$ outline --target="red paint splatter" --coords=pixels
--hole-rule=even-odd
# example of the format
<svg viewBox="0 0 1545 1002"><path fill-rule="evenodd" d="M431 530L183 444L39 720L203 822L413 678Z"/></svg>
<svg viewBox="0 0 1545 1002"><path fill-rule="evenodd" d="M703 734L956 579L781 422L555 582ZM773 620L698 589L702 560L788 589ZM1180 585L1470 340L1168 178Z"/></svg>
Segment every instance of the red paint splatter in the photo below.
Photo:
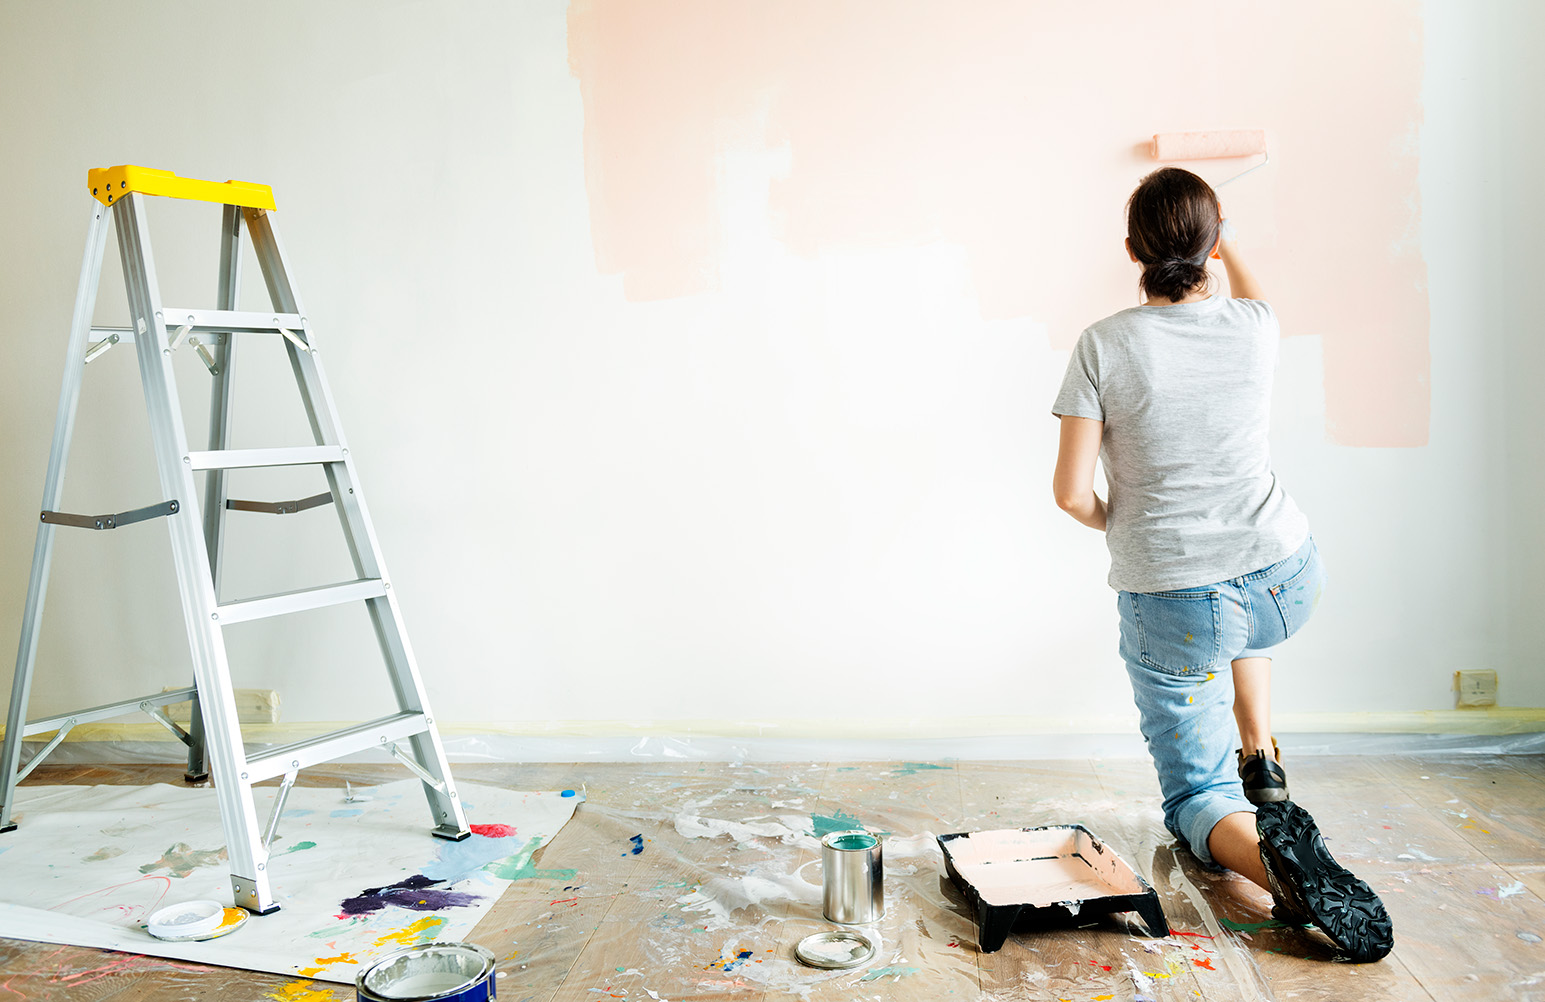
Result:
<svg viewBox="0 0 1545 1002"><path fill-rule="evenodd" d="M1193 965L1210 970L1215 970L1210 959L1193 959Z"/></svg>
<svg viewBox="0 0 1545 1002"><path fill-rule="evenodd" d="M579 900L577 896L572 898L554 900L550 902L550 906L554 906L560 904L567 904L571 907L576 907Z"/></svg>
<svg viewBox="0 0 1545 1002"><path fill-rule="evenodd" d="M1176 936L1190 936L1211 939L1215 937L1208 935L1196 932L1187 932L1171 929L1169 934Z"/></svg>
<svg viewBox="0 0 1545 1002"><path fill-rule="evenodd" d="M469 826L471 831L475 834L493 838L514 837L517 833L516 827L502 824L496 824L482 825L474 824Z"/></svg>

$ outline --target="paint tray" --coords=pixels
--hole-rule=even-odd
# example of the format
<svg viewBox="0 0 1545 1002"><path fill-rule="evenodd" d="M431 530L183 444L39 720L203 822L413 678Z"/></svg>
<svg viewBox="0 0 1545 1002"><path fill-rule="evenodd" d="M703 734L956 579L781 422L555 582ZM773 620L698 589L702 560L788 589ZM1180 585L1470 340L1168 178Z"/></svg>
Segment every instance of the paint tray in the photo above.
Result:
<svg viewBox="0 0 1545 1002"><path fill-rule="evenodd" d="M1081 824L938 835L949 878L975 909L981 952L992 953L1002 946L1010 932L1065 927L1086 920L1087 915L1134 911L1142 917L1152 937L1167 936L1168 927L1156 892L1140 875Z"/></svg>

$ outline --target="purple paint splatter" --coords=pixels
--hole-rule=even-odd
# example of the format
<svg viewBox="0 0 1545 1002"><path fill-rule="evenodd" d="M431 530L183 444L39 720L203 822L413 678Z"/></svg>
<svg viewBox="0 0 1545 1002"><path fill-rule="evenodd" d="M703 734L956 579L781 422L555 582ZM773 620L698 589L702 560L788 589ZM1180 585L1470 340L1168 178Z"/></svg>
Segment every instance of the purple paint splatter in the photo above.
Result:
<svg viewBox="0 0 1545 1002"><path fill-rule="evenodd" d="M420 911L436 911L444 908L470 905L480 900L479 896L433 887L445 881L431 879L421 874L417 874L401 882L383 887L365 889L359 896L346 899L342 902L342 915L357 915L375 912L389 905Z"/></svg>

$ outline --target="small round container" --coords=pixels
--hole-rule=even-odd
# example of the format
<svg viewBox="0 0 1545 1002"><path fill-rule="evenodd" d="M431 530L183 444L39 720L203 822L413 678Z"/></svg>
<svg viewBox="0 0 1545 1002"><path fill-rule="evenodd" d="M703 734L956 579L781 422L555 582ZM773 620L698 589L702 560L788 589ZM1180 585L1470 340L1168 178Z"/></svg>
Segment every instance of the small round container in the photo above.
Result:
<svg viewBox="0 0 1545 1002"><path fill-rule="evenodd" d="M357 1002L483 1002L497 997L494 975L495 958L488 949L469 943L432 943L389 954L363 970L356 977Z"/></svg>
<svg viewBox="0 0 1545 1002"><path fill-rule="evenodd" d="M160 909L150 916L144 928L154 938L172 942L185 942L209 940L228 934L245 922L248 913L242 908L229 908L214 900L201 899L185 902Z"/></svg>
<svg viewBox="0 0 1545 1002"><path fill-rule="evenodd" d="M872 941L862 934L853 930L837 930L813 934L802 939L795 948L795 957L806 966L831 970L847 969L860 966L872 960L876 952Z"/></svg>
<svg viewBox="0 0 1545 1002"><path fill-rule="evenodd" d="M862 830L832 832L822 839L823 913L827 920L840 924L867 924L879 921L884 916L883 870L882 844L877 836Z"/></svg>

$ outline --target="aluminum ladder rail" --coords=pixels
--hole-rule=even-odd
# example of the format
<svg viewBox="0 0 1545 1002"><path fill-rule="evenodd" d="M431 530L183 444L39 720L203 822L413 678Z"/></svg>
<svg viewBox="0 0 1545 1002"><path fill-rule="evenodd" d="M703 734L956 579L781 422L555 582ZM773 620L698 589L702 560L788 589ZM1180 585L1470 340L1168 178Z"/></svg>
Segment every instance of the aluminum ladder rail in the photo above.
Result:
<svg viewBox="0 0 1545 1002"><path fill-rule="evenodd" d="M17 785L79 724L143 710L187 745L187 777L192 782L213 776L228 852L234 903L260 915L278 910L267 869L269 850L286 797L300 770L371 748L390 753L422 781L437 837L459 841L470 834L323 369L320 347L296 292L274 219L272 194L268 186L181 178L170 172L127 166L89 171L88 184L95 198L76 298L0 763L0 832L11 831ZM192 686L31 720L26 720L56 526L103 530L157 518L167 520L193 665ZM363 600L374 625L399 710L392 715L249 756L242 741L223 632L229 625ZM163 497L160 503L116 514L85 517L58 511L85 366L117 344L135 345ZM282 514L335 503L356 575L354 580L268 596L222 601L220 588L226 512L236 510ZM261 335L282 337L315 441L314 446L230 450L231 390L238 341ZM217 309L183 309L162 303L151 252L146 210L149 195L220 202L223 212ZM228 469L320 465L330 492L292 501L255 503L227 497ZM207 450L191 450L173 375L173 354L184 345L194 348L213 377ZM110 215L118 237L132 328L91 327ZM237 311L243 231L249 235L272 302L272 312ZM266 823L260 826L252 787L273 777L283 777ZM22 739L52 731L55 736L22 767ZM184 730L165 714L167 704L192 701L191 725ZM194 480L200 471L206 476L202 492Z"/></svg>

